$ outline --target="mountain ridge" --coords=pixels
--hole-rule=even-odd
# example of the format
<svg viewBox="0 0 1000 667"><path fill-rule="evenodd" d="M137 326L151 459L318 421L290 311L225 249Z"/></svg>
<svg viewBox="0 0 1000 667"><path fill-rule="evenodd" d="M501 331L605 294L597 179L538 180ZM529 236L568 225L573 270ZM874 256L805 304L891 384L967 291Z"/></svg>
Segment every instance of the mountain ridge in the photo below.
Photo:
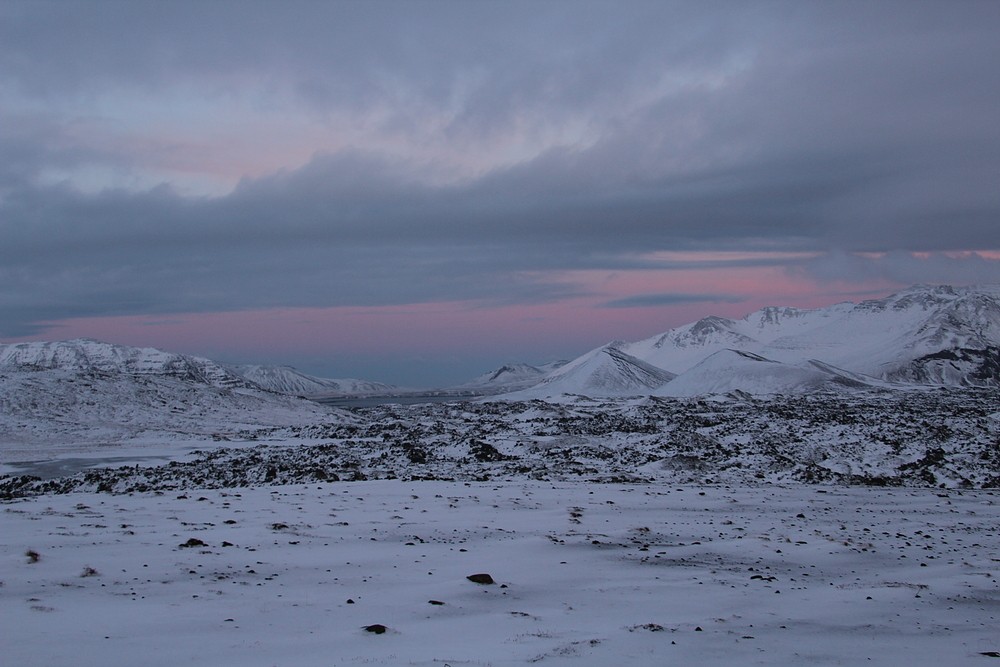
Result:
<svg viewBox="0 0 1000 667"><path fill-rule="evenodd" d="M737 321L712 315L646 339L622 345L624 351L651 364L681 375L714 353L728 348L753 353L781 362L796 364L815 359L838 368L888 382L957 386L997 386L1000 382L1000 286L955 287L943 286L914 286L880 299L869 299L858 303L844 302L813 310L771 306L752 312Z"/></svg>
<svg viewBox="0 0 1000 667"><path fill-rule="evenodd" d="M737 390L752 393L795 393L818 390L914 389L935 386L1000 387L1000 285L957 287L945 285L915 285L881 298L808 309L785 306L766 306L737 319L712 315L635 342L616 342L587 352L532 387L510 394L510 398L552 398L563 394L624 395L631 391L637 394L690 396ZM629 384L629 371L619 366L622 376L612 381L607 368L597 371L604 379L567 381L565 375L595 359L610 346L629 359L631 365L644 364L670 376L660 387L654 382ZM753 365L745 355L755 355L780 366ZM714 372L709 359L725 351L737 354L716 358ZM601 390L620 382L629 391ZM736 374L728 381L713 376L726 373Z"/></svg>
<svg viewBox="0 0 1000 667"><path fill-rule="evenodd" d="M674 374L635 358L622 350L620 341L615 341L582 356L564 365L545 376L538 384L522 390L502 395L503 400L525 400L537 398L543 399L569 395L581 395L591 397L620 397L647 394L674 378Z"/></svg>
<svg viewBox="0 0 1000 667"><path fill-rule="evenodd" d="M323 378L306 374L290 366L248 365L232 366L233 371L253 383L267 390L285 394L309 397L356 396L383 395L400 391L399 387L390 384L374 381L351 378Z"/></svg>

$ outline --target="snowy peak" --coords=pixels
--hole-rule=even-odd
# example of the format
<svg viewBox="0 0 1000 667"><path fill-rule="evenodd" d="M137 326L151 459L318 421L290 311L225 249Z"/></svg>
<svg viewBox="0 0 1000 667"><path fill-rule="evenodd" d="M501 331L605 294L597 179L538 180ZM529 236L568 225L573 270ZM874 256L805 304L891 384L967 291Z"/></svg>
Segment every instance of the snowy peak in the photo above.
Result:
<svg viewBox="0 0 1000 667"><path fill-rule="evenodd" d="M612 397L648 394L673 378L673 374L634 357L622 351L617 343L612 343L591 352L565 365L549 374L538 384L528 389L504 396L519 400L535 398L557 397L568 394L596 397Z"/></svg>
<svg viewBox="0 0 1000 667"><path fill-rule="evenodd" d="M313 397L353 396L388 394L399 390L393 385L371 381L355 379L339 379L321 378L309 375L287 366L244 365L234 367L234 371L249 381L267 390L284 394Z"/></svg>
<svg viewBox="0 0 1000 667"><path fill-rule="evenodd" d="M0 443L8 453L16 448L30 453L40 446L52 451L86 451L115 443L165 439L195 441L240 438L243 431L345 419L344 414L311 401L267 391L211 360L145 348L135 348L87 340L0 345Z"/></svg>
<svg viewBox="0 0 1000 667"><path fill-rule="evenodd" d="M755 349L755 340L739 330L740 323L726 318L710 316L693 323L673 329L665 333L639 342L622 344L620 350L656 367L675 373L683 372L711 353L725 349Z"/></svg>
<svg viewBox="0 0 1000 667"><path fill-rule="evenodd" d="M668 340L678 347L703 347L713 344L728 342L742 343L750 339L736 330L737 323L732 320L714 316L710 316L675 331L675 335L671 336L669 332L665 337L664 343Z"/></svg>
<svg viewBox="0 0 1000 667"><path fill-rule="evenodd" d="M945 286L915 286L884 298L854 303L846 302L811 310L788 307L766 307L737 320L711 316L641 341L609 346L629 358L632 369L638 361L663 372L680 374L660 391L665 395L693 395L738 389L752 393L796 393L814 388L917 385L978 386L1000 386L1000 286L959 287ZM605 347L582 356L545 380L555 382L574 369L596 362ZM636 382L631 385L636 391L644 383Z"/></svg>
<svg viewBox="0 0 1000 667"><path fill-rule="evenodd" d="M487 376L486 382L491 383L504 384L513 381L520 381L528 377L536 377L544 373L539 368L525 364L517 364L513 365L505 365L494 371Z"/></svg>
<svg viewBox="0 0 1000 667"><path fill-rule="evenodd" d="M745 318L748 322L757 323L757 328L762 329L774 326L780 326L784 321L798 318L809 312L804 310L791 307L766 307L749 315Z"/></svg>
<svg viewBox="0 0 1000 667"><path fill-rule="evenodd" d="M671 330L656 337L623 346L624 351L655 366L683 374L714 353L728 349L756 354L777 361L799 365L812 358L840 369L893 382L952 385L997 386L1000 379L1000 287L914 286L888 297L809 310L786 307L767 307L736 321L712 316Z"/></svg>
<svg viewBox="0 0 1000 667"><path fill-rule="evenodd" d="M0 370L17 371L63 370L75 373L92 374L118 374L134 376L164 376L223 388L251 386L245 379L208 359L167 352L153 348L138 348L114 344L88 339L76 339L68 341L48 342L34 342L0 345Z"/></svg>
<svg viewBox="0 0 1000 667"><path fill-rule="evenodd" d="M506 364L492 371L483 374L456 388L460 389L495 392L504 391L512 391L529 387L536 384L551 372L569 363L561 360L541 365L533 365L525 363L518 363Z"/></svg>

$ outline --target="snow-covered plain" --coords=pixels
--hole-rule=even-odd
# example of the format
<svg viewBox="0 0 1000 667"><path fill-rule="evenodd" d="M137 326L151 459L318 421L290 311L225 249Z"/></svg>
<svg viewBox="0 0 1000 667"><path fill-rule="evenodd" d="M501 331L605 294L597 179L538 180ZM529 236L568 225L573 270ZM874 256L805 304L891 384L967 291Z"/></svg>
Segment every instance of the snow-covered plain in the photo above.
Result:
<svg viewBox="0 0 1000 667"><path fill-rule="evenodd" d="M408 482L395 480L120 495L77 493L8 501L0 509L0 621L3 663L13 665L526 665L859 665L988 665L999 647L1000 495L994 491L795 486L754 488L523 482L488 483ZM496 583L482 586L465 577L488 572ZM365 631L376 624L386 626L383 634Z"/></svg>

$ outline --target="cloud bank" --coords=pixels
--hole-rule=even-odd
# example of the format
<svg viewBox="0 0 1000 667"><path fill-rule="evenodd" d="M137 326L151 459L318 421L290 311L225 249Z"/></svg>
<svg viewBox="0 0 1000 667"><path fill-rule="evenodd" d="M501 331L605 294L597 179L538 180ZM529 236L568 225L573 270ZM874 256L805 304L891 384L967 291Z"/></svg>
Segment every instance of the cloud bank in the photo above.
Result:
<svg viewBox="0 0 1000 667"><path fill-rule="evenodd" d="M0 13L0 337L31 336L64 318L420 303L538 304L586 296L590 287L551 279L560 272L637 270L655 252L803 252L786 275L819 283L867 278L891 282L1000 281L997 254L954 254L996 250L1000 217L1000 5L994 2L770 3L516 3L109 2L6 2ZM733 291L671 285L622 295L593 295L599 304L619 308L738 300Z"/></svg>

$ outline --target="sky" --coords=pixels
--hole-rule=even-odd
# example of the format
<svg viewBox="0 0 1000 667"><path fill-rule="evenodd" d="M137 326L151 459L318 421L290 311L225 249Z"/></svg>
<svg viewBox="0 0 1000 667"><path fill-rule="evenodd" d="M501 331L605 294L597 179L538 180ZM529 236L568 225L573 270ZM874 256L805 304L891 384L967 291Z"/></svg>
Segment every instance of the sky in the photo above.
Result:
<svg viewBox="0 0 1000 667"><path fill-rule="evenodd" d="M574 357L611 340L638 340L710 314L739 317L767 304L809 307L882 296L914 283L1000 283L1000 1L773 2L670 1L418 2L5 0L0 5L0 342L84 337L200 355L227 362L287 364L324 377L360 377L416 387L459 383L507 362L541 363Z"/></svg>

